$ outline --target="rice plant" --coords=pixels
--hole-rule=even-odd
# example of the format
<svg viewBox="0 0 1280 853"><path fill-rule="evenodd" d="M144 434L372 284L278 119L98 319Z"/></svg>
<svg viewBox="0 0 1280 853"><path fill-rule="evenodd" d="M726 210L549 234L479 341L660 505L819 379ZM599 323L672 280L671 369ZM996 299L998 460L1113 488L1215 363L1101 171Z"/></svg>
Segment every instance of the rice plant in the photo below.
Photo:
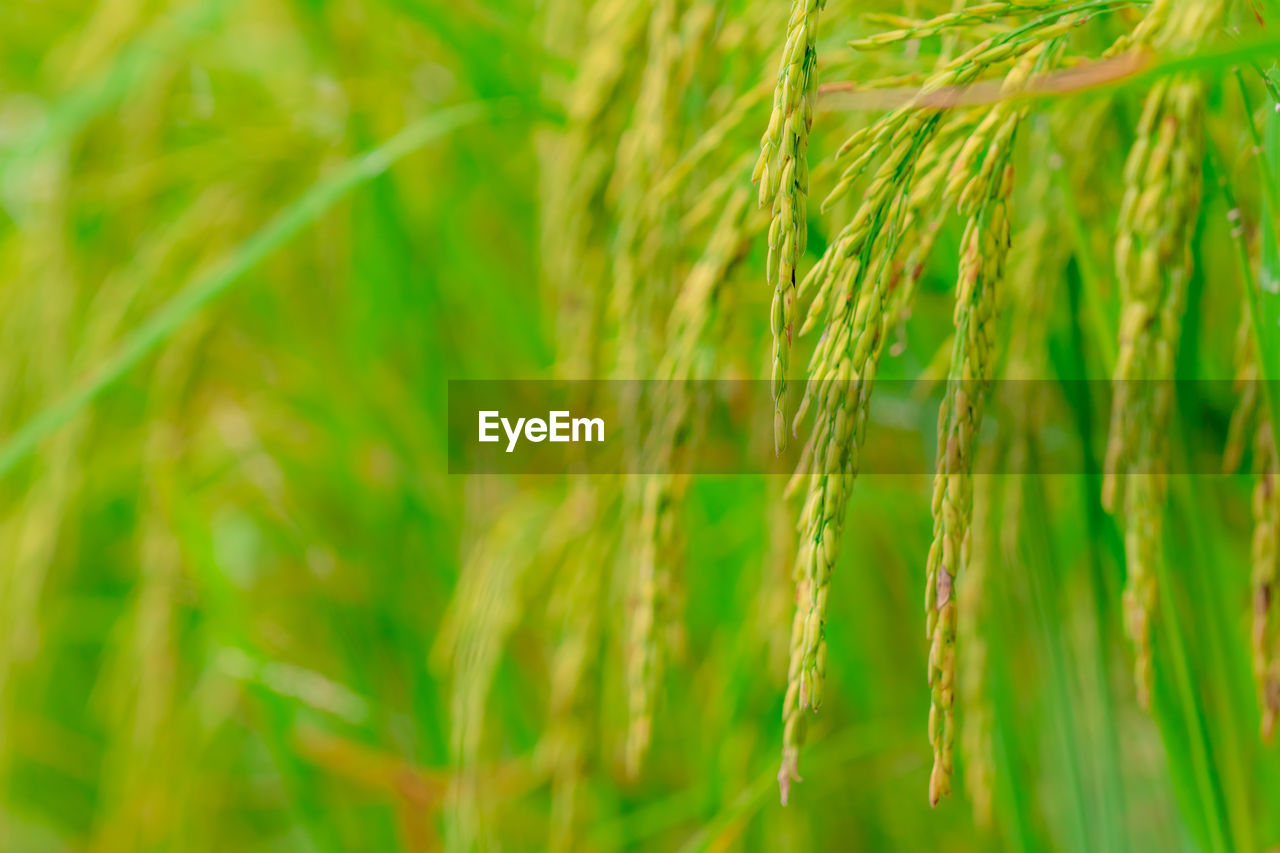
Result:
<svg viewBox="0 0 1280 853"><path fill-rule="evenodd" d="M1280 4L1273 0L1108 0L858 3L841 0L558 0L444 5L420 0L174 0L80 4L63 1L0 7L0 478L0 850L868 849L1263 850L1280 846L1280 777L1272 738L1280 710L1280 231ZM526 435L495 472L468 466L456 426L472 381L554 410L561 391L607 412L612 455Z"/></svg>

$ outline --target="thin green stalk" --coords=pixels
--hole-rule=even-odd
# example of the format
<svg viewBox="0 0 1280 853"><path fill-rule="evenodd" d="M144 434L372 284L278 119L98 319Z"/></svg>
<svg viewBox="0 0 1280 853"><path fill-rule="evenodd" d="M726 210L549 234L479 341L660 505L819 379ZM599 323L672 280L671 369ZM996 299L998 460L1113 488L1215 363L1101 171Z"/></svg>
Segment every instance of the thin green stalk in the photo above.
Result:
<svg viewBox="0 0 1280 853"><path fill-rule="evenodd" d="M398 160L451 131L490 113L488 105L472 103L445 109L417 120L385 143L353 159L317 183L235 250L227 260L188 284L127 337L123 343L72 390L28 420L0 446L0 478L6 474L44 439L79 413L162 344L217 297L221 296L257 265L325 213L351 191L383 173Z"/></svg>

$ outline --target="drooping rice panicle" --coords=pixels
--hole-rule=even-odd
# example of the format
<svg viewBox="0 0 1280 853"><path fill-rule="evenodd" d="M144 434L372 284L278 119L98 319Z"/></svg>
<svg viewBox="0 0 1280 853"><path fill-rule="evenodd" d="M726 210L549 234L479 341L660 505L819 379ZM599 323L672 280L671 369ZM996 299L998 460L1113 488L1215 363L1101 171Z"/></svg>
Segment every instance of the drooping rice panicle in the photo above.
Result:
<svg viewBox="0 0 1280 853"><path fill-rule="evenodd" d="M1280 523L1280 498L1277 477L1280 473L1265 379L1261 376L1258 339L1253 314L1256 306L1250 305L1242 313L1235 340L1235 380L1236 404L1232 412L1223 457L1224 473L1238 472L1248 443L1252 443L1253 483L1251 502L1253 529L1251 541L1251 649L1252 671L1261 719L1260 727L1263 740L1271 740L1280 710L1280 632L1277 628L1277 593ZM1225 175L1218 176L1229 210L1227 216L1241 265L1246 300L1250 298L1249 290L1256 287L1247 239L1233 188Z"/></svg>
<svg viewBox="0 0 1280 853"><path fill-rule="evenodd" d="M1248 313L1244 312L1237 330L1235 359L1236 369L1234 388L1238 396L1231 416L1223 459L1224 472L1233 473L1239 470L1245 451L1245 443L1251 444L1253 483L1251 498L1252 531L1251 544L1251 653L1252 671L1261 719L1261 732L1264 739L1271 739L1280 709L1280 655L1277 651L1276 588L1280 550L1277 546L1277 536L1280 532L1280 497L1277 493L1278 468L1268 406L1262 402L1254 329Z"/></svg>
<svg viewBox="0 0 1280 853"><path fill-rule="evenodd" d="M666 646L663 626L675 623L673 592L678 581L675 570L683 561L680 513L688 483L686 454L690 451L690 422L696 401L690 398L689 381L695 379L697 353L712 320L718 290L732 265L741 258L745 234L744 219L750 197L740 187L731 197L713 231L703 257L694 266L679 293L669 320L668 349L658 368L658 398L654 411L655 427L647 447L647 466L658 473L645 475L641 509L636 582L628 653L629 720L625 758L629 774L637 775L652 738L653 714Z"/></svg>
<svg viewBox="0 0 1280 853"><path fill-rule="evenodd" d="M914 181L951 180L932 168L936 163L925 156L944 122L939 111L919 108L913 103L898 109L847 139L837 156L854 158L824 203L824 210L848 192L877 157L882 157L850 222L838 233L799 288L802 293L815 288L817 302L828 307L824 330L811 357L805 394L795 418L796 428L812 407L815 419L803 455L805 462L789 488L796 488L806 477L808 490L799 524L801 535L797 564L797 615L793 625L788 684L783 706L784 744L778 783L784 803L797 773L798 754L805 735L803 711L821 705L825 666L825 618L830 578L838 553L845 505L856 476L869 399L886 333L895 313L909 309L889 299L897 254L903 241ZM1003 36L987 39L944 65L924 86L920 97L944 87L967 84L989 69L1015 61L1008 85L1021 86L1044 44L1058 39L1082 23L1079 15L1051 12ZM980 171L986 186L1005 186L1005 168L984 159ZM958 187L962 203L969 206L986 200L965 182ZM939 748L950 731L939 733ZM942 145L933 152L951 150Z"/></svg>
<svg viewBox="0 0 1280 853"><path fill-rule="evenodd" d="M928 19L914 19L885 14L871 14L866 16L870 21L886 23L896 27L871 36L848 42L851 48L861 51L875 50L908 41L937 35L951 29L990 24L993 19L1004 16L1033 14L1059 10L1064 4L1051 0L1043 2L992 2L975 4ZM1121 5L1117 2L1109 4L1088 4L1096 8L1104 8L1110 5Z"/></svg>
<svg viewBox="0 0 1280 853"><path fill-rule="evenodd" d="M454 767L445 811L447 844L456 849L469 849L481 843L486 822L485 803L479 779L479 761L486 703L506 642L520 615L521 585L535 560L537 532L546 521L545 506L529 500L509 509L473 548L460 576L460 585L431 651L434 669L453 673L450 707L451 739Z"/></svg>
<svg viewBox="0 0 1280 853"><path fill-rule="evenodd" d="M599 700L592 675L602 665L604 625L608 615L602 594L606 579L600 568L614 560L617 543L611 529L618 510L618 489L603 486L592 477L574 484L549 525L551 532L534 558L557 566L554 590L547 609L556 640L549 667L547 727L536 749L536 761L550 776L551 796L548 847L553 850L571 850L580 828L580 790L589 765L592 732L587 723L593 703Z"/></svg>
<svg viewBox="0 0 1280 853"><path fill-rule="evenodd" d="M780 454L786 445L786 386L793 332L796 270L807 244L807 200L809 187L808 144L817 86L817 55L816 46L819 14L826 0L793 0L780 64L770 121L761 141L761 152L752 176L759 184L760 207L772 205L772 221L769 229L766 280L773 289L770 323L773 340L771 385L774 402L774 430L775 452Z"/></svg>
<svg viewBox="0 0 1280 853"><path fill-rule="evenodd" d="M932 805L949 792L953 765L956 619L955 580L968 564L972 520L972 469L977 431L981 424L985 395L992 376L994 357L996 296L1010 244L1010 228L1006 204L1013 185L1009 151L1020 115L1012 110L999 121L978 175L961 190L961 205L972 210L962 241L954 320L956 331L947 391L939 416L939 454L933 501L935 537L929 554L926 587L927 630L930 641L929 678L931 689L930 738L934 748L934 765L930 780L929 798Z"/></svg>
<svg viewBox="0 0 1280 853"><path fill-rule="evenodd" d="M839 335L824 336L815 351L809 367L810 382L796 419L798 424L813 401L819 405L801 464L788 487L789 494L805 483L808 490L798 527L802 536L795 569L796 611L791 634L788 686L784 700L784 747L778 779L784 804L792 781L798 780L797 763L807 724L803 712L820 706L825 667L825 619L827 588L836 559L845 506L858 466L857 451L862 439L871 388L887 332L906 305L893 302L892 291L903 265L894 263L908 228L908 211L914 201L931 198L938 188L932 171L927 168L918 195L911 181L918 159L933 163L918 150L927 147L931 131L915 136L881 168L864 205L867 217L876 219L877 229L866 223L865 268L861 259L847 265L840 280L831 278L823 285L837 296L828 313L829 325L841 329Z"/></svg>
<svg viewBox="0 0 1280 853"><path fill-rule="evenodd" d="M1047 341L1053 291L1044 261L1053 237L1052 224L1044 217L1034 217L1021 229L1000 303L1012 316L1009 325L1008 355L1001 372L1004 394L996 397L1009 426L989 451L974 485L971 557L958 584L957 645L957 701L965 786L978 827L992 826L995 778L995 722L990 673L992 668L987 627L996 618L991 611L991 584L1001 582L998 572L1013 562L1022 521L1022 490L1033 438L1041 433L1041 388L1047 376ZM1041 198L1049 196L1050 174L1042 169L1027 180L1028 197ZM1032 161L1046 149L1043 132L1032 132Z"/></svg>
<svg viewBox="0 0 1280 853"><path fill-rule="evenodd" d="M793 635L792 663L784 709L784 753L779 778L785 800L789 782L796 777L795 764L804 733L801 709L819 705L825 659L825 616L827 588L835 559L848 489L856 472L856 453L883 334L880 325L889 317L883 305L870 300L880 299L885 283L884 258L893 256L905 222L901 212L908 182L894 172L905 168L908 174L924 162L915 147L932 138L937 123L905 108L883 120L890 133L899 132L902 138L867 189L861 208L810 275L822 277L819 295L839 282L842 297L834 305L826 334L815 351L810 368L811 383L797 419L807 410L814 385L827 399L820 400L808 453L812 480L801 522L802 540L798 572L798 613ZM855 322L873 309L878 316L873 338L850 335L854 358L842 363L839 373L823 366L841 352L842 337L834 333L846 327L840 312L847 312L856 279L871 260L873 244L880 255L875 270L862 285ZM971 70L970 63L1010 56L997 49L969 53L953 62L934 82L944 86L955 80L955 68ZM1005 186L1004 169L991 165L978 171L989 185ZM840 421L848 416L838 401L853 399L855 420L847 426ZM1026 61L1011 76L1011 85L1019 85L1032 66ZM862 253L844 266L842 280L832 271L851 255L850 247ZM851 396L840 387L851 377L857 377L856 392ZM963 185L956 188L965 204L973 204ZM933 170L927 166L922 170L926 182L932 181ZM842 180L855 177L862 167L854 166ZM970 161L982 147L976 143L968 156ZM1035 44L1017 52L1035 54ZM1058 34L1057 24L1041 32ZM892 243L877 242L884 235L890 235ZM965 156L966 139L956 157ZM892 201L897 215L887 216ZM952 174L964 174L963 166L953 170ZM990 133L997 122L987 124ZM998 154L1008 155L996 145Z"/></svg>
<svg viewBox="0 0 1280 853"><path fill-rule="evenodd" d="M619 418L628 423L638 423L652 415L646 410L641 381L653 377L662 348L662 321L675 285L675 255L672 241L675 210L652 195L652 187L676 162L680 130L676 117L679 106L678 67L681 58L680 17L683 4L675 0L655 0L649 8L645 59L630 120L620 142L611 192L616 201L618 222L613 254L612 311L617 330L614 376L626 381L619 403ZM649 548L654 509L645 479L632 478L623 485L623 553L629 556L619 568L625 575L623 582L633 590L625 646L628 711L626 732L628 770L635 774L649 742L654 680L644 662L655 659L659 630L655 621L658 577ZM644 449L637 440L627 451L633 460L641 460Z"/></svg>
<svg viewBox="0 0 1280 853"><path fill-rule="evenodd" d="M811 438L808 493L799 524L801 539L796 571L796 616L793 623L787 691L784 700L784 740L782 764L778 776L782 801L787 801L790 782L799 779L797 771L798 752L805 733L804 709L820 707L826 655L824 624L828 586L837 555L844 510L858 467L857 451L865 426L869 395L891 316L886 308L888 259L897 248L897 237L892 237L857 300L847 338L823 355L832 362L811 373L819 378L822 408L817 416L821 424ZM892 220L900 225L906 192L896 196ZM833 311L847 310L850 301L842 298Z"/></svg>
<svg viewBox="0 0 1280 853"><path fill-rule="evenodd" d="M1255 481L1252 497L1253 532L1252 539L1252 627L1251 631L1252 667L1261 715L1262 736L1269 740L1273 735L1276 721L1280 713L1280 626L1277 619L1277 581L1280 576L1280 547L1276 544L1280 532L1280 493L1277 489L1280 471L1269 418L1264 414L1257 425L1254 442L1254 469Z"/></svg>
<svg viewBox="0 0 1280 853"><path fill-rule="evenodd" d="M586 378L601 368L600 327L601 307L596 288L582 288L582 281L605 278L608 261L602 225L609 220L603 213L604 195L614 168L622 125L623 104L630 102L625 93L634 85L633 65L625 60L644 38L647 4L609 0L592 6L582 26L585 32L581 72L564 96L567 128L563 138L543 142L541 183L544 211L540 241L543 269L557 298L557 339L562 350L557 360L557 375L567 378Z"/></svg>
<svg viewBox="0 0 1280 853"><path fill-rule="evenodd" d="M621 139L613 185L618 211L618 229L613 256L612 308L618 331L616 375L623 380L647 379L657 362L661 332L659 315L674 286L671 259L671 206L658 204L650 192L651 186L675 163L679 129L676 115L679 105L676 68L681 55L678 0L654 0L648 26L647 55L630 123ZM630 420L640 413L623 413Z"/></svg>
<svg viewBox="0 0 1280 853"><path fill-rule="evenodd" d="M563 93L551 79L547 96L564 101L565 133L542 140L540 243L543 273L556 297L556 377L584 380L605 370L604 328L607 293L603 288L582 286L584 281L606 281L611 260L607 235L615 219L614 203L607 197L610 180L616 175L621 135L627 127L639 70L630 60L644 42L651 9L648 4L605 0L576 15L561 9L555 28L547 34L548 47L560 54L576 39L581 40L579 72ZM582 782L589 770L592 733L584 723L595 699L590 673L600 665L606 636L603 593L607 579L601 571L618 547L616 524L621 496L617 480L589 477L575 486L565 499L560 517L578 524L579 539L571 551L560 555L541 548L532 559L558 565L557 590L550 607L556 642L550 662L547 728L537 748L537 761L551 779L548 845L552 850L570 850L580 831ZM454 835L461 843L475 837L474 830ZM547 17L558 12L552 3Z"/></svg>
<svg viewBox="0 0 1280 853"><path fill-rule="evenodd" d="M1124 166L1125 190L1117 225L1116 262L1123 303L1103 492L1104 505L1124 516L1127 579L1124 600L1126 630L1135 648L1135 681L1139 703L1149 707L1152 679L1150 624L1157 596L1156 575L1161 559L1168 445L1166 435L1172 402L1173 363L1181 326L1191 262L1189 244L1200 206L1203 92L1198 81L1177 76L1157 81L1147 96L1135 143ZM1148 19L1157 22L1143 31L1158 45L1193 46L1217 23L1223 4L1211 1L1179 4L1155 3Z"/></svg>

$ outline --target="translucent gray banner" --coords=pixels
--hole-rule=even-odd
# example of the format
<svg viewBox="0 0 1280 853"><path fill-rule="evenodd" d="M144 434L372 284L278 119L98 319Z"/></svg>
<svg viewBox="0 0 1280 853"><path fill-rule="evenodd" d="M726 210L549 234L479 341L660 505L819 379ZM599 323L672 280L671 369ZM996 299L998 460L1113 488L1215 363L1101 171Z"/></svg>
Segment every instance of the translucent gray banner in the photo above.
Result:
<svg viewBox="0 0 1280 853"><path fill-rule="evenodd" d="M1151 433L1163 449L1156 457L1123 460L1127 471L1154 465L1171 474L1223 474L1225 453L1247 466L1259 420L1256 415L1241 419L1231 437L1230 422L1241 400L1252 400L1258 412L1265 412L1268 395L1280 393L1259 383L1207 380L1117 383L1107 380L1000 381L987 384L884 380L873 383L814 383L794 389L787 402L787 448L777 455L774 446L774 406L768 381L565 381L453 380L449 381L448 454L450 474L793 474L823 412L831 415L819 421L834 428L840 412L852 423L869 399L856 451L860 474L932 474L938 450L939 407L945 397L982 411L972 453L974 473L1103 474L1114 395L1121 388L1142 414L1124 426L1132 437ZM829 452L824 459L805 461L809 471L822 474L846 464L847 456ZM797 423L796 413L806 395L810 403Z"/></svg>

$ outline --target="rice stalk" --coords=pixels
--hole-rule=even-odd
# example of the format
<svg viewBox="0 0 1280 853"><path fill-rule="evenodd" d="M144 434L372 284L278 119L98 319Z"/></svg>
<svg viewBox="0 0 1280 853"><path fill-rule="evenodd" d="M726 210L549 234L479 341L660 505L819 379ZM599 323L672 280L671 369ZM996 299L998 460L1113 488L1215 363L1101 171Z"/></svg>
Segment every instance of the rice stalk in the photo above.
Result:
<svg viewBox="0 0 1280 853"><path fill-rule="evenodd" d="M1266 416L1259 419L1254 438L1254 467L1255 483L1252 496L1252 511L1254 526L1251 545L1252 557L1252 626L1251 633L1252 667L1261 715L1261 730L1264 739L1271 740L1280 710L1280 631L1277 627L1277 585L1280 550L1277 546L1277 538L1280 534L1280 494L1277 490L1278 465L1271 426Z"/></svg>
<svg viewBox="0 0 1280 853"><path fill-rule="evenodd" d="M823 205L824 211L849 191L878 156L883 158L863 193L858 209L799 287L799 291L816 290L804 330L812 328L824 308L828 312L823 333L810 360L806 392L794 420L797 426L816 402L814 423L790 490L808 478L808 489L799 523L801 535L796 571L797 611L791 634L791 659L783 710L784 744L778 783L784 803L791 781L798 780L797 761L805 733L802 711L820 707L825 669L825 617L830 578L837 556L848 495L856 475L869 398L887 329L909 306L888 296L903 265L897 256L920 213L910 217L913 199L930 198L939 191L955 196L964 209L985 209L992 186L1008 196L1006 159L997 152L978 163L983 137L1007 143L1016 122L1003 106L988 113L978 137L952 139L938 133L946 126L941 113L905 105L848 138L836 156L851 159ZM1082 17L1054 11L1000 37L985 40L949 62L929 78L918 97L944 87L966 84L990 68L1014 62L1005 83L1013 90L1025 84L1043 47L1080 25ZM951 650L954 626L949 587L942 596L943 630L936 632L936 576L930 588L929 635L934 646L935 723L932 728L939 759L930 798L936 802L949 781L951 727L947 723L953 696ZM989 212L991 230L978 245L978 230L965 239L967 262L982 268L981 253L1000 246L1000 256L991 260L987 273L998 272L1008 240L1001 203ZM974 314L973 341L988 351L992 330L982 328L986 307ZM959 545L961 515L953 518L953 547ZM962 501L963 479L958 479L953 503ZM959 401L970 418L968 398ZM979 288L979 305L988 304ZM968 456L953 459L968 465Z"/></svg>
<svg viewBox="0 0 1280 853"><path fill-rule="evenodd" d="M1280 709L1280 654L1275 612L1277 606L1276 593L1278 551L1277 536L1280 532L1280 498L1277 494L1277 464L1269 382L1262 374L1259 334L1261 330L1253 295L1256 284L1244 228L1233 188L1224 174L1218 178L1229 207L1228 218L1242 273L1247 309L1241 315L1235 342L1235 381L1236 403L1231 415L1223 458L1224 473L1239 471L1247 444L1252 444L1253 478L1251 505L1253 528L1251 540L1251 643L1252 671L1261 719L1260 730L1265 741L1271 739Z"/></svg>
<svg viewBox="0 0 1280 853"><path fill-rule="evenodd" d="M1198 82L1177 76L1156 82L1147 97L1135 142L1125 166L1125 192L1119 215L1116 260L1123 304L1103 493L1105 507L1124 514L1127 576L1124 597L1126 630L1135 648L1135 682L1139 703L1148 708L1152 681L1150 633L1151 614L1156 604L1156 567L1161 558L1162 523L1166 491L1165 476L1174 351L1178 342L1190 268L1189 242L1199 210L1203 96ZM1221 11L1221 3L1201 2L1178 5L1157 2L1140 28L1159 43L1194 44L1215 22Z"/></svg>
<svg viewBox="0 0 1280 853"><path fill-rule="evenodd" d="M784 704L784 743L779 782L783 804L787 801L790 782L799 779L797 771L798 752L805 735L803 710L821 705L826 655L824 625L829 581L835 564L848 496L858 467L857 452L865 427L870 391L892 314L886 310L889 260L900 242L895 236L885 250L859 296L847 337L826 352L815 350L815 359L824 358L811 373L821 384L823 405L806 451L807 469L797 474L808 477L808 492L798 526L801 536L796 565L797 610L792 630L788 683ZM895 194L892 217L900 230L906 199ZM853 289L852 276L843 289L847 295L831 310L847 312Z"/></svg>
<svg viewBox="0 0 1280 853"><path fill-rule="evenodd" d="M664 658L664 626L678 624L674 608L675 567L683 563L680 513L688 483L686 455L690 453L695 401L688 398L688 381L696 378L696 360L711 323L718 293L731 267L742 255L748 196L741 187L731 197L711 235L704 255L693 267L679 294L669 320L668 349L658 369L659 398L654 410L656 427L646 452L652 470L666 472L646 476L640 517L635 601L632 614L628 660L629 719L625 760L630 775L637 775L652 736L654 706Z"/></svg>
<svg viewBox="0 0 1280 853"><path fill-rule="evenodd" d="M957 643L957 700L965 784L976 825L989 829L993 824L997 765L994 700L991 694L991 669L988 624L997 618L991 608L998 595L992 592L993 570L1009 568L1016 558L1024 510L1024 475L1029 471L1032 442L1042 429L1041 385L1048 372L1046 346L1053 290L1045 284L1052 279L1045 262L1054 232L1048 220L1037 216L1024 227L1017 242L1017 260L1007 277L1004 294L997 293L997 303L1012 314L1008 336L1008 356L1002 370L1003 381L1014 388L1017 411L1003 413L1010 421L1008 429L988 451L983 473L974 478L970 557L958 582ZM1028 180L1029 197L1045 197L1050 187L1049 173L1041 171ZM995 472L999 466L1011 475L1002 477Z"/></svg>
<svg viewBox="0 0 1280 853"><path fill-rule="evenodd" d="M838 156L853 156L824 207L848 192L878 152L888 152L865 191L858 210L800 286L802 292L814 281L816 290L806 330L824 306L830 305L825 330L811 358L807 390L796 416L797 425L816 401L815 423L791 488L797 488L802 476L810 477L808 496L801 514L801 545L797 566L797 616L792 633L792 658L784 707L784 752L779 778L784 800L790 781L797 778L796 762L804 734L799 711L820 706L825 657L825 617L827 588L838 549L844 506L857 469L857 451L886 324L910 306L885 298L900 265L892 262L915 218L907 219L912 199L929 198L940 191L956 197L961 205L971 209L982 200L982 187L1004 187L1006 175L998 155L978 161L984 139L999 138L1006 143L1014 125L1002 108L988 113L975 137L940 135L941 115L907 105L847 139ZM1050 14L1014 31L1026 41L1009 36L984 42L951 61L932 76L921 93L970 80L989 67L1017 59L1005 83L1013 89L1025 84L1043 47L1081 23L1078 18ZM949 704L952 687L944 689L938 676L939 705ZM941 656L946 641L939 639L939 671L950 666ZM945 734L937 732L941 759ZM942 788L942 759L935 793ZM957 122L969 128L963 112Z"/></svg>
<svg viewBox="0 0 1280 853"><path fill-rule="evenodd" d="M769 322L773 340L771 385L774 404L774 432L775 452L780 454L786 445L786 387L794 320L794 303L797 293L796 270L807 244L807 201L809 186L808 146L817 87L817 35L819 14L826 0L793 0L780 64L769 123L761 142L761 151L752 176L759 184L760 207L772 206L772 220L769 230L766 281L774 290Z"/></svg>
<svg viewBox="0 0 1280 853"><path fill-rule="evenodd" d="M848 42L849 47L859 51L871 51L913 40L939 35L949 30L960 28L972 28L978 25L990 25L993 18L1026 14L1033 14L1060 10L1062 3L1046 0L1046 2L991 2L975 4L928 19L915 19L889 14L870 14L865 17L874 22L888 24L897 28ZM1122 5L1118 2L1114 4L1089 4L1095 8L1107 5Z"/></svg>
<svg viewBox="0 0 1280 853"><path fill-rule="evenodd" d="M646 60L639 82L634 111L619 144L617 166L612 183L617 202L618 231L613 256L613 310L617 327L616 376L626 380L641 380L653 371L660 356L660 318L675 285L671 239L673 211L650 194L651 187L676 161L679 94L677 68L681 60L680 9L675 0L657 0L649 9ZM624 489L627 551L636 555L630 582L633 589L625 656L628 705L626 752L628 772L636 774L649 744L657 669L658 617L667 617L655 602L668 597L656 587L672 577L664 570L660 576L647 543L655 538L650 527L655 518L654 495L641 477L627 483ZM625 388L619 416L628 423L638 423L651 414L642 410L638 384ZM638 458L644 449L637 444L629 450Z"/></svg>
<svg viewBox="0 0 1280 853"><path fill-rule="evenodd" d="M580 72L563 96L568 126L563 134L544 140L540 183L543 208L540 241L543 270L557 296L557 374L569 379L596 376L604 356L599 351L604 317L598 288L582 287L582 281L604 280L610 260L604 247L609 219L604 213L606 189L615 170L626 114L625 105L636 82L633 64L625 61L644 40L648 6L642 3L604 2L592 5L585 15Z"/></svg>
<svg viewBox="0 0 1280 853"><path fill-rule="evenodd" d="M613 258L613 311L618 326L617 375L624 379L644 379L657 363L659 334L658 309L672 292L670 208L652 197L649 189L676 161L680 80L677 70L682 50L679 28L680 9L676 0L654 0L648 22L647 51L630 123L620 139L612 187L617 200L618 230Z"/></svg>
<svg viewBox="0 0 1280 853"><path fill-rule="evenodd" d="M962 241L954 320L956 331L947 390L939 415L938 471L933 493L934 541L929 554L926 587L927 632L930 641L929 680L931 688L930 737L934 750L934 765L930 780L929 799L934 805L949 792L953 765L956 619L955 580L970 564L972 513L972 469L976 438L982 419L985 395L993 374L997 295L1011 241L1007 206L1013 180L1010 151L1020 115L1013 113L999 122L979 171L961 191L961 204L972 210Z"/></svg>
<svg viewBox="0 0 1280 853"><path fill-rule="evenodd" d="M1235 389L1238 395L1231 417L1223 459L1224 472L1231 473L1239 470L1247 444L1251 444L1253 484L1250 503L1253 526L1251 541L1251 651L1252 671L1261 717L1261 732L1264 739L1270 740L1280 708L1280 655L1277 650L1276 589L1280 551L1277 546L1277 536L1280 531L1280 497L1277 493L1277 460L1269 410L1259 398L1260 381L1253 326L1247 313L1242 315L1237 334Z"/></svg>
<svg viewBox="0 0 1280 853"><path fill-rule="evenodd" d="M589 767L593 732L590 724L592 704L598 697L592 689L592 675L602 664L603 624L608 612L601 602L605 578L600 568L611 561L616 543L611 535L610 508L600 503L613 497L612 493L589 480L576 485L565 500L565 513L578 522L571 535L572 547L565 549L549 608L557 633L549 671L547 728L537 748L539 762L549 767L551 791L549 849L570 850L580 830L581 792Z"/></svg>
<svg viewBox="0 0 1280 853"><path fill-rule="evenodd" d="M479 764L487 701L504 648L520 617L524 577L536 561L538 533L546 522L546 509L535 502L525 501L519 508L511 507L473 548L462 568L458 589L431 653L433 668L453 673L450 707L451 740L454 768L446 805L446 839L450 849L470 849L483 841L486 822L486 804L481 790Z"/></svg>

